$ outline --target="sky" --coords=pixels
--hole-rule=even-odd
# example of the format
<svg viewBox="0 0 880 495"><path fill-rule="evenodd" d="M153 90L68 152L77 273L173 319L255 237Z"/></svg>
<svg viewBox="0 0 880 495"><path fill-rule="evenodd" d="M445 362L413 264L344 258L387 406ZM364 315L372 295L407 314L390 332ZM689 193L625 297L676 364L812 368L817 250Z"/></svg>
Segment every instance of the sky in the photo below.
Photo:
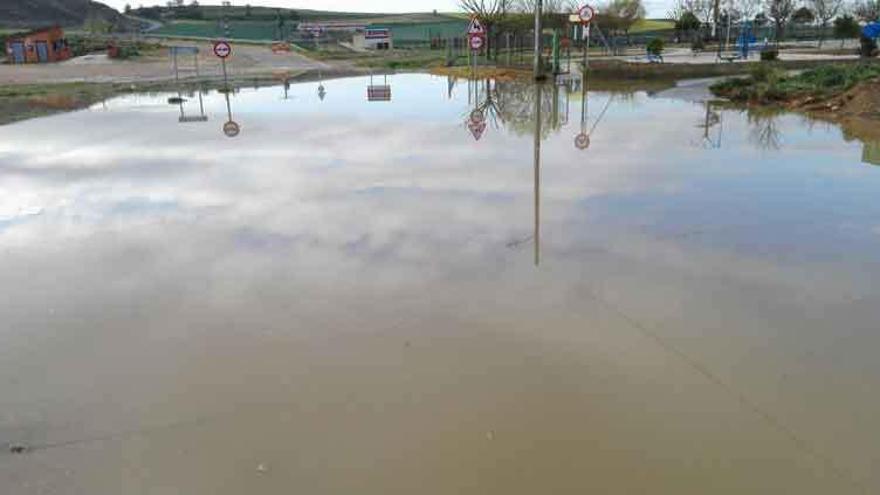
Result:
<svg viewBox="0 0 880 495"><path fill-rule="evenodd" d="M445 12L455 11L459 10L457 0L233 0L233 4L241 4L250 3L254 5L321 10L327 10L361 12L380 12L384 13L407 12L428 12L434 10ZM147 6L166 3L164 1L152 0L102 0L103 2L121 10L127 2L135 8L141 4ZM666 15L665 0L644 0L649 16L656 17ZM206 4L221 4L220 0L206 0L199 3Z"/></svg>

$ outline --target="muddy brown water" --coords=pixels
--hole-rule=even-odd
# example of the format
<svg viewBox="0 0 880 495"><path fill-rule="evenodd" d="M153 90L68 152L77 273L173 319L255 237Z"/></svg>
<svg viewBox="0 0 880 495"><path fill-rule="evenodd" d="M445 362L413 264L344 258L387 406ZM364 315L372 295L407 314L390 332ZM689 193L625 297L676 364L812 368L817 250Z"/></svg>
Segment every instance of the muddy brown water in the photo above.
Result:
<svg viewBox="0 0 880 495"><path fill-rule="evenodd" d="M203 94L207 122L179 123L181 108L167 103L176 93L117 98L83 111L0 126L0 494L565 494L821 494L876 493L880 487L880 362L876 358L880 335L880 171L876 144L845 140L838 128L793 116L757 117L704 104L693 89L668 92L582 92L580 87L455 82L422 74L391 77L391 102L367 102L368 77L242 90L230 96L230 109L242 132L232 140L221 133L228 110L223 94ZM467 122L477 106L488 124L477 141ZM200 115L197 95L184 95L183 116ZM574 146L582 129L591 135L586 150Z"/></svg>

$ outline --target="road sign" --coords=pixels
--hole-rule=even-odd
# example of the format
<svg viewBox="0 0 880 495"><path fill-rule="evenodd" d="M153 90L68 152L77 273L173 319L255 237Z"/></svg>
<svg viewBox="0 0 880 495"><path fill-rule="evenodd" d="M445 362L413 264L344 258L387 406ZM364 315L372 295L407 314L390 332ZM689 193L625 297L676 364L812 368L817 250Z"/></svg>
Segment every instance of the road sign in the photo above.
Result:
<svg viewBox="0 0 880 495"><path fill-rule="evenodd" d="M471 112L470 117L470 122L476 124L482 123L485 119L484 114L481 110L477 109L476 109Z"/></svg>
<svg viewBox="0 0 880 495"><path fill-rule="evenodd" d="M214 54L218 57L222 59L226 59L231 55L232 51L231 45L227 42L223 41L219 41L214 43L213 50Z"/></svg>
<svg viewBox="0 0 880 495"><path fill-rule="evenodd" d="M585 5L579 9L578 14L581 23L586 25L591 23L595 16L595 10L589 5Z"/></svg>
<svg viewBox="0 0 880 495"><path fill-rule="evenodd" d="M483 135L488 125L484 122L474 123L476 122L469 122L468 127L475 140L479 141Z"/></svg>
<svg viewBox="0 0 880 495"><path fill-rule="evenodd" d="M230 120L223 125L223 131L226 136L232 138L238 136L240 132L240 128L239 124L235 122Z"/></svg>
<svg viewBox="0 0 880 495"><path fill-rule="evenodd" d="M472 51L479 51L485 46L485 41L483 37L478 35L473 35L475 36L470 36L469 40L469 44Z"/></svg>
<svg viewBox="0 0 880 495"><path fill-rule="evenodd" d="M485 28L478 18L473 17L469 26L467 33L470 36L485 36L487 33Z"/></svg>
<svg viewBox="0 0 880 495"><path fill-rule="evenodd" d="M590 144L590 139L589 135L585 133L582 133L575 137L575 146L581 150L585 150L589 148Z"/></svg>

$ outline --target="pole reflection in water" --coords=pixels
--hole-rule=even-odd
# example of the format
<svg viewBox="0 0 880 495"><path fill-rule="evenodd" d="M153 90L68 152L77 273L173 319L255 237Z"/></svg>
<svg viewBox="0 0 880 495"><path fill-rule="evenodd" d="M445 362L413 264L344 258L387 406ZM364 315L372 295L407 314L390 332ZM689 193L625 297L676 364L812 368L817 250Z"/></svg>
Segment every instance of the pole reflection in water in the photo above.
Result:
<svg viewBox="0 0 880 495"><path fill-rule="evenodd" d="M534 260L535 266L540 266L540 205L541 155L542 121L541 102L542 104L542 84L535 84L535 122L534 145L534 250Z"/></svg>
<svg viewBox="0 0 880 495"><path fill-rule="evenodd" d="M227 87L224 92L227 110L227 120L223 127L223 133L230 138L236 138L240 133L240 127L238 123L234 121L231 106L230 94L232 91Z"/></svg>
<svg viewBox="0 0 880 495"><path fill-rule="evenodd" d="M575 139L575 147L581 150L585 150L590 147L592 137L595 131L604 118L610 106L614 100L616 95L612 92L592 126L589 126L589 109L588 104L589 96L588 83L585 75L582 84L581 125L580 132Z"/></svg>
<svg viewBox="0 0 880 495"><path fill-rule="evenodd" d="M705 101L705 117L703 121L696 126L703 130L702 140L701 143L704 148L709 149L721 149L723 126L721 115L713 109L711 101ZM712 133L713 128L718 130L713 137Z"/></svg>

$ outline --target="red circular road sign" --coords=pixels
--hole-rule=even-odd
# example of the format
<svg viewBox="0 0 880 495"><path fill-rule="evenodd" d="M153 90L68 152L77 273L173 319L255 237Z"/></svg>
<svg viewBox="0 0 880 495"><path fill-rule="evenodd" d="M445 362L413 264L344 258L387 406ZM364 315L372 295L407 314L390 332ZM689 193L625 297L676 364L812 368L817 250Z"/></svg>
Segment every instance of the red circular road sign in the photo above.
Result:
<svg viewBox="0 0 880 495"><path fill-rule="evenodd" d="M589 5L585 5L578 10L578 16L583 24L588 24L594 19L595 15L595 10Z"/></svg>
<svg viewBox="0 0 880 495"><path fill-rule="evenodd" d="M232 138L238 136L240 132L240 128L239 124L233 121L227 121L223 126L223 131L226 136Z"/></svg>
<svg viewBox="0 0 880 495"><path fill-rule="evenodd" d="M575 145L578 149L582 150L586 150L590 145L590 139L589 135L585 133L582 133L575 137Z"/></svg>
<svg viewBox="0 0 880 495"><path fill-rule="evenodd" d="M230 56L232 52L231 45L227 42L223 41L219 41L214 43L213 50L214 54L219 58L224 59Z"/></svg>
<svg viewBox="0 0 880 495"><path fill-rule="evenodd" d="M485 121L485 117L483 112L479 109L476 109L471 112L470 117L470 122L477 124L481 123Z"/></svg>
<svg viewBox="0 0 880 495"><path fill-rule="evenodd" d="M485 44L485 39L481 36L471 36L469 42L470 46L473 51L478 51L482 49Z"/></svg>

